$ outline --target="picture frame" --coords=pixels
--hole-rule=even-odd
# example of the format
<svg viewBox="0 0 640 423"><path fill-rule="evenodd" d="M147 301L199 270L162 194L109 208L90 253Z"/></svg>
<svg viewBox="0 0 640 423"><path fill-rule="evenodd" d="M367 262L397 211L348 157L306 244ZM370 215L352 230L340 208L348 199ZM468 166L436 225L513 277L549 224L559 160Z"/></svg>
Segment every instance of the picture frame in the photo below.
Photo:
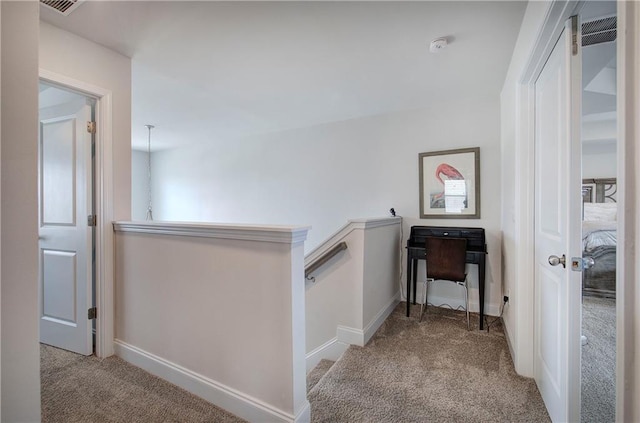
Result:
<svg viewBox="0 0 640 423"><path fill-rule="evenodd" d="M420 153L419 162L420 218L457 219L480 219L480 147L473 148L467 148Z"/></svg>

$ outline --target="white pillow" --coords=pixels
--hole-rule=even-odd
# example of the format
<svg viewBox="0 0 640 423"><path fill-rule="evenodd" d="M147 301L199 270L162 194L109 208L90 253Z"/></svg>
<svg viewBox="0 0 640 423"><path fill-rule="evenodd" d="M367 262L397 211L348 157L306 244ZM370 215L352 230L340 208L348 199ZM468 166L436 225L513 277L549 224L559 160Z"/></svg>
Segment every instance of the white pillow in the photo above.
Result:
<svg viewBox="0 0 640 423"><path fill-rule="evenodd" d="M583 221L617 221L617 203L590 203L586 202L588 203L584 203L584 214Z"/></svg>

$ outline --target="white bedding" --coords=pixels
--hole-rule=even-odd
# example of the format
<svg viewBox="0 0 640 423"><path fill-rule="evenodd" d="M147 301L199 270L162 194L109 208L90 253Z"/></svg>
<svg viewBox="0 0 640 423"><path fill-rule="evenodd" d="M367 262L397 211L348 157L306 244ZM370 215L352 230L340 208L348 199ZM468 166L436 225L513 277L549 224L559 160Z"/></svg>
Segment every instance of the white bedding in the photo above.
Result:
<svg viewBox="0 0 640 423"><path fill-rule="evenodd" d="M593 251L595 248L603 246L616 246L617 242L616 232L617 222L613 221L583 221L583 251Z"/></svg>

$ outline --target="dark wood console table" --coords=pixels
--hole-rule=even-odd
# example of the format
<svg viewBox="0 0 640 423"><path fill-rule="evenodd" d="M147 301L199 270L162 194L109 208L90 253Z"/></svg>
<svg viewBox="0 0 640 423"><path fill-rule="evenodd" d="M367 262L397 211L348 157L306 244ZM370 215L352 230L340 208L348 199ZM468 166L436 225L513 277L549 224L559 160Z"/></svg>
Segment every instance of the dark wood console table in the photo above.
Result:
<svg viewBox="0 0 640 423"><path fill-rule="evenodd" d="M478 265L479 271L479 313L480 317L479 330L483 330L484 315L485 273L487 248L485 238L485 232L483 228L446 227L430 226L412 226L410 236L407 242L407 309L406 314L408 318L410 314L410 310L411 290L413 294L413 304L416 304L416 281L418 265L418 260L426 260L425 240L427 236L438 237L446 237L467 238L467 244L466 263L474 264Z"/></svg>

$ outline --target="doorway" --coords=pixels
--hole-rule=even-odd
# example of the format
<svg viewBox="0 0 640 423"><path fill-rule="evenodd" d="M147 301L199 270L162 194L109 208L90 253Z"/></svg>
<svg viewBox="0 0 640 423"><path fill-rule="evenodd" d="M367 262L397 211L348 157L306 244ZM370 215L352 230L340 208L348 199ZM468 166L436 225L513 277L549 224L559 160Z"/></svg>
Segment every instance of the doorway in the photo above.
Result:
<svg viewBox="0 0 640 423"><path fill-rule="evenodd" d="M46 82L41 82L39 89L38 191L39 243L39 304L40 342L84 355L93 354L95 345L95 237L94 160L96 99Z"/></svg>
<svg viewBox="0 0 640 423"><path fill-rule="evenodd" d="M582 40L583 59L582 110L582 244L583 256L594 259L594 264L582 273L582 310L581 421L614 421L616 400L616 299L617 211L617 83L616 79L617 59L616 51L617 27L616 2L587 2L583 9Z"/></svg>

